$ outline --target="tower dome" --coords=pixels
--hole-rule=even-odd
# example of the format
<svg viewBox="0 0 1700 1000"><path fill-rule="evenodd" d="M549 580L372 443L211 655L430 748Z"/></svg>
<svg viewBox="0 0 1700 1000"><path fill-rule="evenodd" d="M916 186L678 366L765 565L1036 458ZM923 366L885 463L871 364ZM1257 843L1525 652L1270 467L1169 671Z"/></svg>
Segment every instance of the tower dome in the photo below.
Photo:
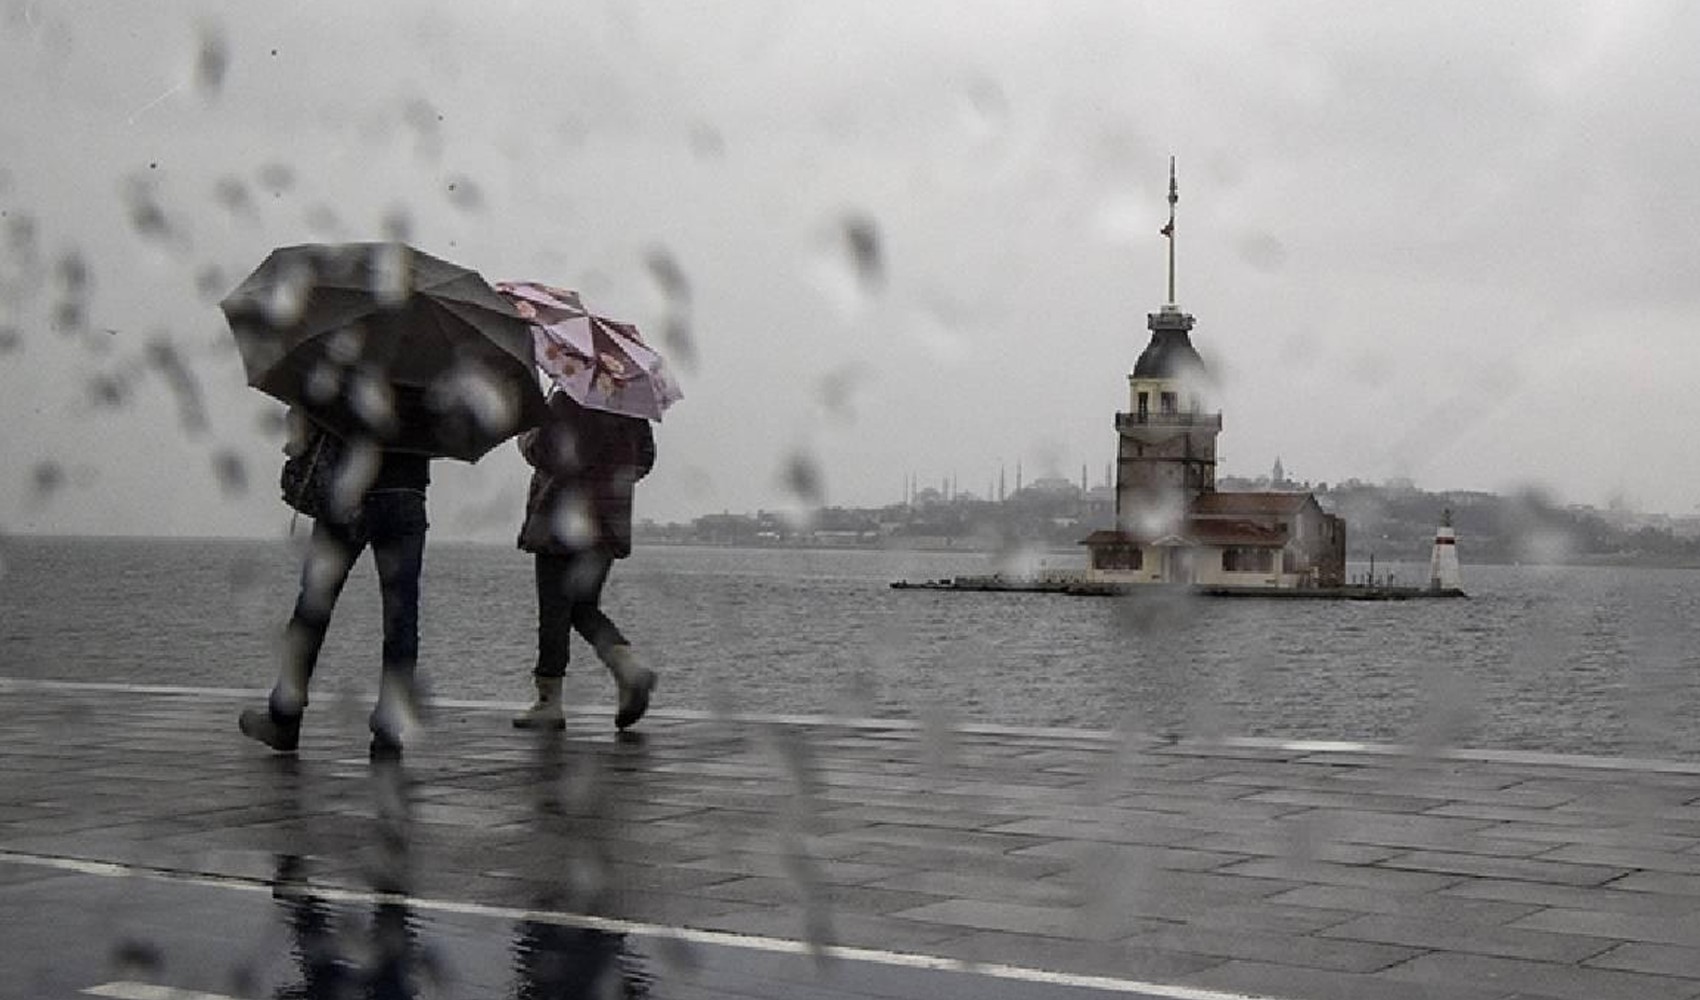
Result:
<svg viewBox="0 0 1700 1000"><path fill-rule="evenodd" d="M1208 378L1208 371L1201 357L1190 340L1189 333L1194 324L1194 316L1168 308L1161 312L1148 315L1148 327L1152 333L1150 341L1138 358L1131 374L1134 379L1169 380L1196 380Z"/></svg>

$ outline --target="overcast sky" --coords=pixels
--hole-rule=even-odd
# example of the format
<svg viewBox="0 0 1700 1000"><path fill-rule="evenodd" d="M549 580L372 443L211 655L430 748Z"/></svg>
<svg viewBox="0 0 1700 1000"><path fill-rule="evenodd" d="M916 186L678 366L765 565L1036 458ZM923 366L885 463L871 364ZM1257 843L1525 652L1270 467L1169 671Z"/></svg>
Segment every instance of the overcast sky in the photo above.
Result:
<svg viewBox="0 0 1700 1000"><path fill-rule="evenodd" d="M215 302L277 244L396 237L497 279L537 279L575 287L600 311L636 322L667 348L687 395L658 428L659 467L640 489L639 515L679 520L710 511L899 501L908 476L984 494L1005 470L1100 480L1115 451L1113 419L1164 289L1167 159L1180 161L1178 297L1220 382L1222 473L1262 475L1277 459L1299 480L1411 478L1427 489L1541 487L1568 501L1692 514L1700 497L1700 193L1700 6L1674 3L1095 3L511 2L223 3L0 0L0 438L0 530L278 535L289 519L276 497L278 407L247 386ZM436 463L434 532L502 538L516 527L527 469L507 446L475 466Z"/></svg>

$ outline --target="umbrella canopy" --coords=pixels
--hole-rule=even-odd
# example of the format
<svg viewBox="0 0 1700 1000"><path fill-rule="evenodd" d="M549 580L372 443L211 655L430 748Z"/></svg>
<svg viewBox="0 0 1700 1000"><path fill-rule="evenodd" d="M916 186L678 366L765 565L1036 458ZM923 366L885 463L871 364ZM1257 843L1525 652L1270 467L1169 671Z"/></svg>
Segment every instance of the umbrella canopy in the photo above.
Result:
<svg viewBox="0 0 1700 1000"><path fill-rule="evenodd" d="M553 384L583 406L659 422L665 409L683 397L660 354L647 344L635 326L590 313L575 292L535 282L498 282L495 289L512 302L518 314L530 324L534 359Z"/></svg>
<svg viewBox="0 0 1700 1000"><path fill-rule="evenodd" d="M249 385L301 410L341 437L371 439L384 448L474 461L502 441L539 421L544 405L534 373L531 336L523 319L476 272L398 243L304 244L276 249L220 304L236 338Z"/></svg>

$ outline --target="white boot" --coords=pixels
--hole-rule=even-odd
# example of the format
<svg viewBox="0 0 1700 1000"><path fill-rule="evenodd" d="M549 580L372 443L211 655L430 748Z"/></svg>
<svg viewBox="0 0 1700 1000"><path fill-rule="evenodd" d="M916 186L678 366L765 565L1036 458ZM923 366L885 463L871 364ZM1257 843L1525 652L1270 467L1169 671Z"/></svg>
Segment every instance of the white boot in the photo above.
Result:
<svg viewBox="0 0 1700 1000"><path fill-rule="evenodd" d="M562 704L563 678L534 676L538 700L529 709L512 719L512 726L523 729L540 729L563 730L566 724Z"/></svg>
<svg viewBox="0 0 1700 1000"><path fill-rule="evenodd" d="M633 648L627 644L615 644L600 656L616 681L619 697L615 722L617 728L623 730L638 722L647 710L651 693L658 681L655 672L637 662Z"/></svg>

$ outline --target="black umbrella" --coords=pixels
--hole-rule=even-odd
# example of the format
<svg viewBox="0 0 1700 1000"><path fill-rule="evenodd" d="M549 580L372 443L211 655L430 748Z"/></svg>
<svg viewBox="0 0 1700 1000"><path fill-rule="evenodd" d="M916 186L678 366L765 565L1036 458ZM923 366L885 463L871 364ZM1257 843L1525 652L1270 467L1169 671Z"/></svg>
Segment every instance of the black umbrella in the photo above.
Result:
<svg viewBox="0 0 1700 1000"><path fill-rule="evenodd" d="M505 439L536 423L543 409L529 329L510 304L473 271L398 243L305 244L277 249L220 304L238 343L249 385L301 410L341 437L372 440L382 448L474 461Z"/></svg>

